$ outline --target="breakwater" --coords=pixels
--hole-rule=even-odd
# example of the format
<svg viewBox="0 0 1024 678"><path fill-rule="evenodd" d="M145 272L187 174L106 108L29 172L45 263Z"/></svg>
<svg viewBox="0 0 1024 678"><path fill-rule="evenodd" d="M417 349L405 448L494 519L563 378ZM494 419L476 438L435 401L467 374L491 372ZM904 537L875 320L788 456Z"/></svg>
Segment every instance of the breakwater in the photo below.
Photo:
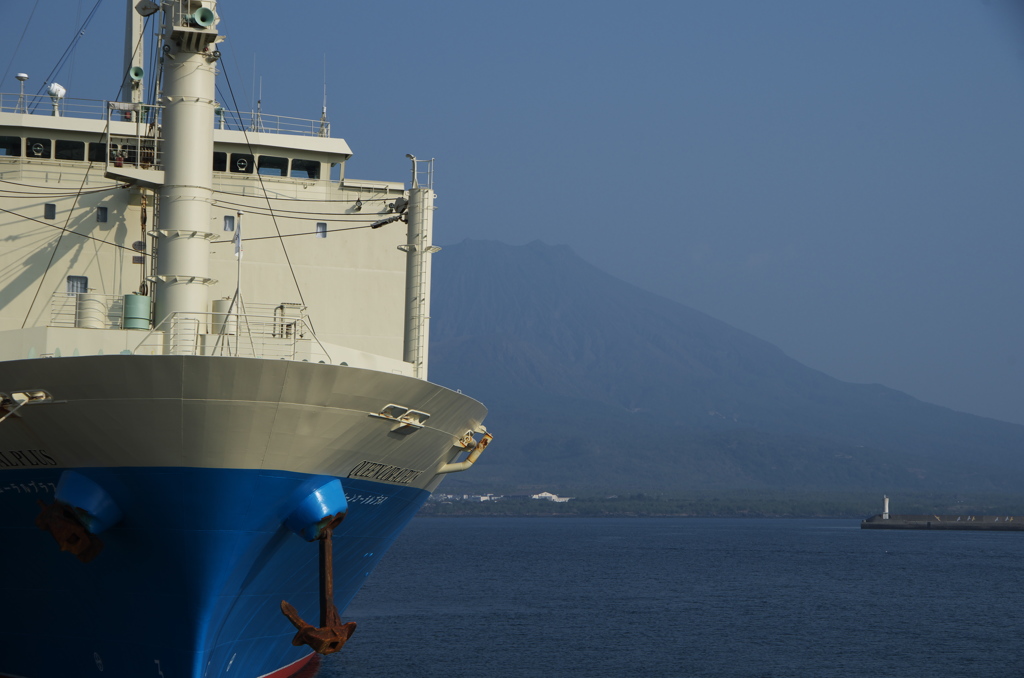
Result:
<svg viewBox="0 0 1024 678"><path fill-rule="evenodd" d="M891 514L886 518L881 513L861 521L861 529L920 529L953 530L1010 531L1024 531L1024 516L990 516L968 515L907 515Z"/></svg>

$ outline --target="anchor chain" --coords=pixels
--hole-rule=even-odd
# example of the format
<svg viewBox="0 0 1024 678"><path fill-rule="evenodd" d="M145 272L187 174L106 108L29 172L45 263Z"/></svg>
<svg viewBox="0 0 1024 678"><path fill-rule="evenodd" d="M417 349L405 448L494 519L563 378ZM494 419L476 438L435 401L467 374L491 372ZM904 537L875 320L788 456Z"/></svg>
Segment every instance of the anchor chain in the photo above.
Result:
<svg viewBox="0 0 1024 678"><path fill-rule="evenodd" d="M316 652L324 655L334 653L341 649L356 629L356 622L342 623L337 609L333 601L333 557L332 540L333 530L345 516L345 511L324 519L324 525L319 534L319 563L320 627L315 627L303 620L292 605L282 599L281 606L282 612L296 628L297 632L292 641L293 646L307 645Z"/></svg>

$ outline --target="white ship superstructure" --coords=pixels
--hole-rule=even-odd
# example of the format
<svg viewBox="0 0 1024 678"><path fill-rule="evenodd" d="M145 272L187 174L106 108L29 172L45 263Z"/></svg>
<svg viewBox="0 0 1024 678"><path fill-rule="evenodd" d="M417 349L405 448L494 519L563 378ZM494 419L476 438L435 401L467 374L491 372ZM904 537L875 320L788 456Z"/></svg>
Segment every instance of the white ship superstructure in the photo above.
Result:
<svg viewBox="0 0 1024 678"><path fill-rule="evenodd" d="M60 100L60 116L10 112L16 96L5 94L0 111L0 177L5 184L0 222L6 240L17 245L0 250L2 328L0 358L13 359L79 351L80 355L129 350L164 342L172 324L180 335L184 319L199 343L194 352L257 356L277 345L302 357L414 375L417 365L406 362L406 297L423 298L428 290L432 186L407 192L403 183L347 180L343 170L351 151L344 140L320 136L322 122L260 116L258 131L225 128L253 124L252 116L216 109L225 129L210 128L214 150L201 163L211 186L183 196L163 165L168 143L161 137L162 127L142 120L164 120L162 108L137 105L142 111L125 110L120 102ZM60 332L69 328L121 330L125 295L156 293L156 335ZM422 197L418 221L425 247L410 252L405 220L418 208L408 198ZM226 313L238 288L242 298L224 322L214 322L214 308ZM194 161L195 140L188 136L183 155ZM407 269L414 265L425 270L407 283ZM23 329L39 328L24 348ZM171 205L193 209L176 219ZM175 287L187 288L183 301L174 296ZM244 310L250 321L239 323L234 315ZM239 264L237 235L241 232L242 258ZM393 222L371 229L372 224L396 217ZM90 295L79 314L80 294ZM412 322L409 335L420 334Z"/></svg>

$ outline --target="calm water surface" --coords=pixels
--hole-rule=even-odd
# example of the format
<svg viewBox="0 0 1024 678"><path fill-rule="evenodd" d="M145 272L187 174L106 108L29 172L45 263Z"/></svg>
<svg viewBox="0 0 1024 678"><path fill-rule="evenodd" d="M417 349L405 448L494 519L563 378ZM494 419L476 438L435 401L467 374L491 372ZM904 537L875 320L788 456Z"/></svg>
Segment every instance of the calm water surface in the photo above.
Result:
<svg viewBox="0 0 1024 678"><path fill-rule="evenodd" d="M648 676L784 678L798 677L933 678L1024 676L1024 533L860 531L858 521L804 520L509 518L415 518L343 616L360 627L344 651L323 661L318 678L369 678L383 676Z"/></svg>

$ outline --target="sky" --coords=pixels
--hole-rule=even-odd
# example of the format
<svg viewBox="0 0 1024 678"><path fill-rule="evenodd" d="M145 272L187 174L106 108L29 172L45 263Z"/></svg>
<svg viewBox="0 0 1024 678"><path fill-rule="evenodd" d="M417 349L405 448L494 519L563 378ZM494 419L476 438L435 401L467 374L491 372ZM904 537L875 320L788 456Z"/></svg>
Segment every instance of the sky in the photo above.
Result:
<svg viewBox="0 0 1024 678"><path fill-rule="evenodd" d="M410 175L405 153L435 160L435 243L444 246L466 238L570 245L579 256L623 280L685 304L775 344L794 359L847 382L884 384L929 402L980 415L1024 424L1024 0L638 0L628 3L587 0L356 3L316 0L303 3L225 0L219 4L222 67L240 108L249 109L258 95L265 113L318 119L325 91L333 135L345 138L354 151L347 173L352 178L404 180ZM30 72L29 92L37 92L97 0L0 1L8 38L0 46L1 92L17 92L16 71ZM120 83L125 0L103 0L72 57L55 77L74 98L115 98Z"/></svg>

